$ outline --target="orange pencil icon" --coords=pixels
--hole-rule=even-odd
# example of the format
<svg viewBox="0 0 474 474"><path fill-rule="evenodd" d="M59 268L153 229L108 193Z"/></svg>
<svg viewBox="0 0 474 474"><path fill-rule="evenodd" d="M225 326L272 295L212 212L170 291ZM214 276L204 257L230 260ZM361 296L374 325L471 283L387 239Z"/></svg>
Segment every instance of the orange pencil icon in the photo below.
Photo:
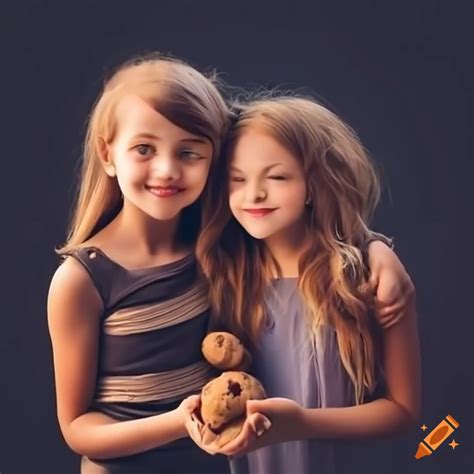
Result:
<svg viewBox="0 0 474 474"><path fill-rule="evenodd" d="M419 444L415 456L416 459L431 455L433 451L437 449L459 426L459 423L450 415L449 415L441 421Z"/></svg>

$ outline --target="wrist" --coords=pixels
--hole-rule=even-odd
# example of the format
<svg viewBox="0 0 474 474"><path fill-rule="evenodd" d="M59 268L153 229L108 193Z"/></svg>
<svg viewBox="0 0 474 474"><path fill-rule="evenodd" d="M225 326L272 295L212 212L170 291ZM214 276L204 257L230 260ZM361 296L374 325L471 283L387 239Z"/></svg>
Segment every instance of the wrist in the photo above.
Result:
<svg viewBox="0 0 474 474"><path fill-rule="evenodd" d="M295 403L291 412L287 414L282 421L284 428L281 433L283 437L282 442L291 441L295 441L305 439L309 437L308 425L307 420L307 415L308 409L307 409L300 405Z"/></svg>
<svg viewBox="0 0 474 474"><path fill-rule="evenodd" d="M175 431L176 439L188 437L188 433L185 424L185 412L178 407L173 410L169 412L172 417L173 421L173 425L176 427Z"/></svg>
<svg viewBox="0 0 474 474"><path fill-rule="evenodd" d="M302 435L301 439L305 439L318 438L318 434L317 423L315 423L315 419L320 409L316 408L307 408L301 407L300 414L300 425L301 429L300 434Z"/></svg>

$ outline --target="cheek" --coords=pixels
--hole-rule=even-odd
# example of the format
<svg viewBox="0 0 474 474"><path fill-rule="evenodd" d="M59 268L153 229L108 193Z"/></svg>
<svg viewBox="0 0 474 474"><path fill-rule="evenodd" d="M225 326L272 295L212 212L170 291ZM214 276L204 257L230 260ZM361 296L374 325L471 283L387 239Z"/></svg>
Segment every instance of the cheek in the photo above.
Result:
<svg viewBox="0 0 474 474"><path fill-rule="evenodd" d="M305 207L304 206L306 199L306 185L299 183L295 183L287 186L283 186L277 190L275 190L279 200L283 203L285 203L288 207L295 208Z"/></svg>
<svg viewBox="0 0 474 474"><path fill-rule="evenodd" d="M228 200L230 209L233 215L236 216L239 214L242 207L245 196L244 188L236 183L229 183L229 191Z"/></svg>
<svg viewBox="0 0 474 474"><path fill-rule="evenodd" d="M191 171L188 175L188 179L192 186L201 191L203 190L207 182L210 168L208 164L203 166L199 166L189 171Z"/></svg>
<svg viewBox="0 0 474 474"><path fill-rule="evenodd" d="M114 149L113 160L119 181L133 183L143 178L147 171L148 165L146 162L141 162L137 161L125 150L118 146Z"/></svg>
<svg viewBox="0 0 474 474"><path fill-rule="evenodd" d="M298 221L304 216L306 207L305 205L306 197L306 193L301 191L301 188L293 188L281 193L279 199L279 203L281 204L282 218L285 222L293 222Z"/></svg>
<svg viewBox="0 0 474 474"><path fill-rule="evenodd" d="M235 216L237 210L239 199L239 191L230 186L228 200L231 211Z"/></svg>
<svg viewBox="0 0 474 474"><path fill-rule="evenodd" d="M116 167L117 175L118 179L123 183L128 183L129 185L138 184L142 184L147 175L147 167L136 163L125 162L117 165Z"/></svg>

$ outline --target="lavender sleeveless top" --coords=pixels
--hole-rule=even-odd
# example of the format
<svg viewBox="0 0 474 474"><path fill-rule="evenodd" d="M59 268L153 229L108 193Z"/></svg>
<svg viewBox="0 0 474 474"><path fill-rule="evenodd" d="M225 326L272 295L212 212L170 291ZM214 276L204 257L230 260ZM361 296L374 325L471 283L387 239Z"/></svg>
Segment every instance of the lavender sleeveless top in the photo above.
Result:
<svg viewBox="0 0 474 474"><path fill-rule="evenodd" d="M343 407L354 405L355 399L353 385L341 362L334 329L328 326L322 328L314 351L309 338L309 330L303 310L302 302L298 292L296 278L282 278L273 281L266 298L269 323L262 334L258 351L253 354L254 362L252 373L262 382L269 397L283 397L291 399L307 408ZM358 458L363 464L369 456L360 454L366 441L342 440L309 440L277 444L260 449L231 462L231 474L338 474L344 472L369 472L360 465L356 467L351 460Z"/></svg>

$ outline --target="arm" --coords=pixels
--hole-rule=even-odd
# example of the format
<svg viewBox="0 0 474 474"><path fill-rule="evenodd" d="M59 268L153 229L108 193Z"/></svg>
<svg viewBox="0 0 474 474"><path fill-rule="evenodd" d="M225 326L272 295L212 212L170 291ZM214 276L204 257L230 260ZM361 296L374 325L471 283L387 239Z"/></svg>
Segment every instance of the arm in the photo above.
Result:
<svg viewBox="0 0 474 474"><path fill-rule="evenodd" d="M369 263L371 270L372 279L376 284L376 315L383 329L383 364L387 386L387 393L386 397L362 405L344 408L336 408L303 410L303 429L305 437L368 437L386 435L401 431L415 425L419 421L421 392L420 383L420 356L414 286L395 253L382 242L373 242L369 248Z"/></svg>
<svg viewBox="0 0 474 474"><path fill-rule="evenodd" d="M387 391L386 398L379 399L362 405L344 408L335 408L303 410L303 427L304 437L370 437L387 435L401 431L413 426L418 422L420 407L420 361L414 301L404 311L398 322L389 328L384 330L384 366L386 375Z"/></svg>
<svg viewBox="0 0 474 474"><path fill-rule="evenodd" d="M184 413L189 402L184 401L180 407L167 413L147 418L121 422L101 413L89 411L94 392L97 371L98 345L100 330L100 318L103 308L101 299L86 270L73 258L68 258L57 270L52 280L48 297L48 324L52 344L57 403L57 414L61 431L69 447L77 453L98 459L125 456L145 451L188 435L184 427Z"/></svg>

